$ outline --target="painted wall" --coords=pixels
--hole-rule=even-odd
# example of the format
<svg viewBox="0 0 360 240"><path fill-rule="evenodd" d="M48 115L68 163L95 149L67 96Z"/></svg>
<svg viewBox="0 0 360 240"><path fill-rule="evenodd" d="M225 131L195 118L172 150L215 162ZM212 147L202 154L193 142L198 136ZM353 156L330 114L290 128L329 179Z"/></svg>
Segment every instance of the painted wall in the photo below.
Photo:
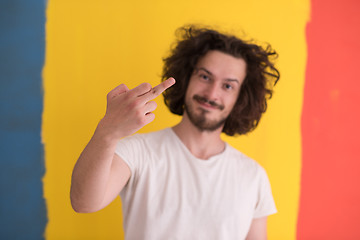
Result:
<svg viewBox="0 0 360 240"><path fill-rule="evenodd" d="M302 170L301 193L297 234L298 239L360 239L360 231L359 226L360 204L360 170L359 143L357 139L360 134L359 92L360 80L358 70L360 51L360 2L355 0L341 0L325 1L313 0L311 19L306 29L308 48L308 56L302 120L303 166Z"/></svg>
<svg viewBox="0 0 360 240"><path fill-rule="evenodd" d="M41 239L43 235L48 239L123 239L121 205L119 198L104 210L91 214L77 214L71 209L69 195L71 172L75 162L105 111L106 93L123 82L131 88L145 81L155 85L160 81L162 62L175 38L174 31L185 23L198 23L213 25L247 39L254 38L261 44L268 41L280 54L277 64L282 74L267 112L256 130L247 136L233 138L223 137L232 145L258 161L268 172L278 210L277 214L269 217L269 239L359 239L360 231L357 227L360 198L358 168L357 143L359 115L356 110L358 79L356 71L356 58L359 51L359 3L355 0L332 1L306 0L241 1L229 0L222 1L188 0L170 3L164 0L127 2L82 0L74 1L49 0L46 7L44 1L5 0L0 3L0 111L1 213L0 239ZM180 120L169 113L159 97L155 121L140 132L147 132L174 125ZM40 132L45 150L45 164L43 156Z"/></svg>
<svg viewBox="0 0 360 240"><path fill-rule="evenodd" d="M41 118L43 107L42 79L41 74L44 62L45 40L45 1L1 0L0 5L0 202L0 239L42 239L43 237L47 220L45 202L43 195L42 179L44 172L44 165L43 146L41 142Z"/></svg>
<svg viewBox="0 0 360 240"><path fill-rule="evenodd" d="M51 0L47 9L47 40L46 61L44 71L44 112L43 133L45 145L46 167L46 175L44 179L44 187L49 216L49 220L46 230L46 239L87 239L91 237L101 239L113 239L123 237L120 201L116 201L109 207L97 213L91 214L75 214L71 208L69 200L69 191L71 172L76 160L93 133L98 122L105 112L107 91L124 82L131 88L145 81L154 85L159 83L162 69L162 59L168 52L172 43L175 39L174 33L177 28L187 23L200 23L217 26L226 31L233 32L248 39L253 38L258 40L260 44L268 41L279 53L278 65L282 76L273 98L269 103L269 108L258 129L248 136L235 138L225 138L235 147L255 159L266 168L273 187L273 191L279 213L269 218L269 231L270 239L295 239L298 208L301 156L300 119L303 97L303 88L305 76L306 56L305 28L309 15L309 3L305 1L289 1L285 0L265 1L217 1L206 0L169 2L164 0L127 2L113 1L59 1ZM147 132L174 125L180 120L168 112L160 98L156 101L160 106L156 111L156 120L140 131Z"/></svg>

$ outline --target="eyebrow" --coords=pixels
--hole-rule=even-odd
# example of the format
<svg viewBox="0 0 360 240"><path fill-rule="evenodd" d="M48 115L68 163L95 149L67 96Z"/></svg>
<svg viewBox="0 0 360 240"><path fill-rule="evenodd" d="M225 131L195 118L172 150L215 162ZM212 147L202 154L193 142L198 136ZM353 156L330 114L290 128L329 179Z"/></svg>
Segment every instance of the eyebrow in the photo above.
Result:
<svg viewBox="0 0 360 240"><path fill-rule="evenodd" d="M213 76L213 75L210 71L203 67L199 67L201 68L196 68L197 71L202 70L204 71L211 76ZM230 82L235 82L239 84L240 84L239 80L230 78L226 78L225 81Z"/></svg>

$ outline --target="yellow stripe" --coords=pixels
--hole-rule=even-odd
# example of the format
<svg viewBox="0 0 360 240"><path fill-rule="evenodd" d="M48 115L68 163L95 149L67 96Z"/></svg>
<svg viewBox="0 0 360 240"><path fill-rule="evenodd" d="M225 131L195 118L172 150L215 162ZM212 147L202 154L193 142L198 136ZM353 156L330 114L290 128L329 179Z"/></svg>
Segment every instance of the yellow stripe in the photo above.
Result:
<svg viewBox="0 0 360 240"><path fill-rule="evenodd" d="M207 0L170 2L164 0L127 2L129 1L62 1L50 0L48 3L46 33L46 62L44 72L44 89L43 138L45 145L46 173L44 180L44 190L47 203L49 220L45 235L47 239L122 239L123 235L121 218L120 201L116 200L111 206L97 213L83 215L74 213L70 207L69 190L72 167L81 151L91 136L99 120L104 114L106 103L106 93L121 83L125 83L131 88L144 81L157 85L162 68L162 58L168 53L169 47L174 39L174 29L187 23L199 23L218 26L227 31L233 31L240 35L271 43L280 55L278 62L282 77L276 89L274 97L269 103L269 108L258 129L247 137L242 137L229 139L230 144L241 150L261 163L266 169L270 178L279 213L269 218L269 239L295 239L299 192L301 151L300 140L300 115L305 71L306 49L304 30L309 13L309 1L292 0L254 1L212 1ZM155 122L144 128L143 132L155 130L174 125L179 119L168 112L159 97Z"/></svg>

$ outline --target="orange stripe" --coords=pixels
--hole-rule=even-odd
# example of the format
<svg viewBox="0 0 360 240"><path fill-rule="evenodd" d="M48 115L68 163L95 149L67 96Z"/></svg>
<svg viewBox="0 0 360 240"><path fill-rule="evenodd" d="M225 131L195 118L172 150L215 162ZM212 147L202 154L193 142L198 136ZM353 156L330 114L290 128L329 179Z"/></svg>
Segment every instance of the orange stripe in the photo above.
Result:
<svg viewBox="0 0 360 240"><path fill-rule="evenodd" d="M359 169L360 165L358 149L359 145L356 139L360 134L360 117L358 104L360 83L358 75L358 58L360 54L360 27L360 2L356 0L349 1L318 1L312 0L312 19L307 28L308 56L302 120L303 150L303 165L301 187L300 209L297 233L298 239L360 239L360 229L358 225L358 217L360 213L360 193L357 186L360 181Z"/></svg>

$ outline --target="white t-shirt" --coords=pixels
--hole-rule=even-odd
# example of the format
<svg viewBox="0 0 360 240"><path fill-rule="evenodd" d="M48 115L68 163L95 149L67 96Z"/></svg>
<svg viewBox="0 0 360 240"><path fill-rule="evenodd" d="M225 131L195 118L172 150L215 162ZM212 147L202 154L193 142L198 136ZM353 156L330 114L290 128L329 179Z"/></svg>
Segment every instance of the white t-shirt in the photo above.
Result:
<svg viewBox="0 0 360 240"><path fill-rule="evenodd" d="M168 240L177 239L182 240L245 239L253 219L263 217L275 213L276 209L273 199L268 178L263 168L257 163L227 144L223 152L206 160L199 159L192 155L171 128L159 131L148 134L138 134L119 141L116 152L128 165L132 174L127 184L120 193L123 210L125 238L129 240Z"/></svg>

